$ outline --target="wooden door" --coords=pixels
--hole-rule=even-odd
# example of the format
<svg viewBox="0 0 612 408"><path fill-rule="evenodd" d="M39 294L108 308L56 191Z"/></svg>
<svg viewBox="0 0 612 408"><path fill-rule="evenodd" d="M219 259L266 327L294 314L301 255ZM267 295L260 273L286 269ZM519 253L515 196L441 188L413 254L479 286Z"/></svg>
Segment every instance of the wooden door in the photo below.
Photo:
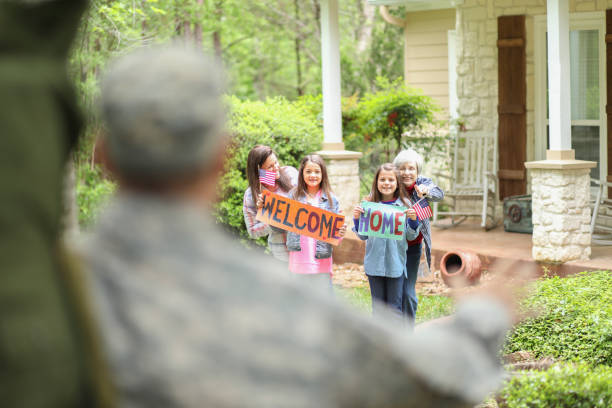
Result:
<svg viewBox="0 0 612 408"><path fill-rule="evenodd" d="M498 119L498 140L500 199L514 195L521 195L526 193L526 173L524 165L526 158L526 74L525 37L525 15L516 16L502 16L498 18Z"/></svg>

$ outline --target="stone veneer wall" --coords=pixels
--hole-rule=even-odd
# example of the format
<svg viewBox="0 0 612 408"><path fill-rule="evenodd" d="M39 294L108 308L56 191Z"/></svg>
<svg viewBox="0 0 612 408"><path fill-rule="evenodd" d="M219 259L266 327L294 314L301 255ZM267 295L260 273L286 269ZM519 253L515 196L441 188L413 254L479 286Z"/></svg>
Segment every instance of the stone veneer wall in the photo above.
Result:
<svg viewBox="0 0 612 408"><path fill-rule="evenodd" d="M359 162L358 158L352 159L332 159L324 156L326 159L327 170L331 185L332 190L338 199L341 207L347 220L352 220L352 211L354 207L360 200ZM349 224L352 227L351 221Z"/></svg>
<svg viewBox="0 0 612 408"><path fill-rule="evenodd" d="M526 37L527 127L527 149L526 156L528 161L535 160L534 111L535 100L534 93L535 72L534 65L534 32L533 15L546 15L546 0L465 0L462 5L457 6L457 32L458 36L457 53L457 93L459 100L459 113L466 121L466 127L470 130L493 130L497 121L498 87L497 40L497 17L504 15L526 15ZM612 7L612 0L570 0L569 5L570 13L578 12L603 11Z"/></svg>
<svg viewBox="0 0 612 408"><path fill-rule="evenodd" d="M535 260L554 262L564 262L574 260L584 260L589 259L591 252L591 244L590 225L591 217L589 205L589 189L590 169L561 170L547 169L531 169L532 181L532 220L534 225L532 255Z"/></svg>

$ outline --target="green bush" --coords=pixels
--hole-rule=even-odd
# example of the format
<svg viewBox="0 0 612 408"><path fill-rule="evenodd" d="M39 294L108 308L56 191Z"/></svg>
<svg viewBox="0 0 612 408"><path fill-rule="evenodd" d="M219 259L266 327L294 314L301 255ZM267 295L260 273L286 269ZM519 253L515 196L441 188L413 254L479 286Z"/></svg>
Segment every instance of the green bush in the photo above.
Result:
<svg viewBox="0 0 612 408"><path fill-rule="evenodd" d="M82 162L77 164L76 170L77 180L76 188L77 202L79 210L79 223L82 227L86 227L92 224L95 219L100 208L110 197L117 187L113 182L103 177L101 169L97 166L92 166L87 162Z"/></svg>
<svg viewBox="0 0 612 408"><path fill-rule="evenodd" d="M607 366L601 366L593 368L585 364L558 364L543 372L529 372L512 378L500 393L500 397L503 402L500 406L511 408L532 408L545 407L568 408L581 408L608 407L612 406L612 368Z"/></svg>
<svg viewBox="0 0 612 408"><path fill-rule="evenodd" d="M604 364L612 367L612 273L608 271L584 272L568 278L555 277L538 281L535 286L534 293L522 303L525 308L534 310L540 314L525 321L513 330L505 347L505 354L523 350L529 351L536 357L551 356L562 360L573 361L579 360L593 365Z"/></svg>
<svg viewBox="0 0 612 408"><path fill-rule="evenodd" d="M347 149L360 151L364 154L360 161L361 182L361 192L363 196L369 192L375 170L380 164L391 161L399 151L410 147L422 154L427 161L444 149L448 138L444 123L437 122L434 118L434 113L440 111L431 98L405 85L401 78L393 81L380 77L377 80L377 92L365 94L359 101L356 97L346 98L343 104L343 129L344 139Z"/></svg>
<svg viewBox="0 0 612 408"><path fill-rule="evenodd" d="M221 198L216 207L216 218L241 238L248 238L242 210L244 192L248 186L246 175L246 166L248 153L255 145L260 144L271 146L275 150L282 165L290 165L296 167L303 156L321 149L322 143L322 126L316 115L316 98L293 102L280 97L261 101L242 101L235 97L229 97L230 108L229 129L232 134L232 140L228 149L224 173L219 184ZM261 245L265 245L265 237L256 241Z"/></svg>

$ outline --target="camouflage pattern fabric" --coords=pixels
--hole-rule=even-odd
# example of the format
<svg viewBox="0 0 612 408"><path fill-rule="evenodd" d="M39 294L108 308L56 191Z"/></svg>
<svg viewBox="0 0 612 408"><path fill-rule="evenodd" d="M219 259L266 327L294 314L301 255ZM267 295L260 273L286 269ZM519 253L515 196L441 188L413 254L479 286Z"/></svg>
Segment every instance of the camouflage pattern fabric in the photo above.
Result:
<svg viewBox="0 0 612 408"><path fill-rule="evenodd" d="M0 6L0 281L0 405L4 407L55 407L94 406L91 385L84 360L83 336L77 321L75 307L64 279L59 248L62 182L69 151L77 139L81 124L65 67L70 46L87 1L58 1L1 1Z"/></svg>
<svg viewBox="0 0 612 408"><path fill-rule="evenodd" d="M467 407L479 402L499 384L502 372L497 355L509 323L509 316L499 303L482 298L460 306L457 317L449 322L413 333L393 330L394 325L384 317L375 321L354 312L322 292L308 291L297 284L276 261L257 252L246 250L226 236L202 209L177 200L123 192L101 216L95 232L82 245L82 250L90 271L89 280L108 354L117 383L121 405L132 407L378 407Z"/></svg>

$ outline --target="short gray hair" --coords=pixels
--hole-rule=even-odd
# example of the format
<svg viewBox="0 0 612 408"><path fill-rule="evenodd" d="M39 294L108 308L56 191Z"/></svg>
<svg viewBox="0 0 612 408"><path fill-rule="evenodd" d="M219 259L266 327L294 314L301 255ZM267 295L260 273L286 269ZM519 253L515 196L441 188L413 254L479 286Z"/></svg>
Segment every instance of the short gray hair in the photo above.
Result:
<svg viewBox="0 0 612 408"><path fill-rule="evenodd" d="M423 157L413 149L409 148L401 151L395 158L393 161L394 166L399 167L404 164L410 162L414 162L417 167L417 171L420 176L423 164Z"/></svg>
<svg viewBox="0 0 612 408"><path fill-rule="evenodd" d="M225 112L221 97L224 90L223 73L214 60L194 50L177 46L160 46L141 49L120 59L111 66L102 83L101 90L102 117L106 125L109 155L120 174L133 179L151 181L167 179L187 174L212 162L212 156L218 153L225 121Z"/></svg>

